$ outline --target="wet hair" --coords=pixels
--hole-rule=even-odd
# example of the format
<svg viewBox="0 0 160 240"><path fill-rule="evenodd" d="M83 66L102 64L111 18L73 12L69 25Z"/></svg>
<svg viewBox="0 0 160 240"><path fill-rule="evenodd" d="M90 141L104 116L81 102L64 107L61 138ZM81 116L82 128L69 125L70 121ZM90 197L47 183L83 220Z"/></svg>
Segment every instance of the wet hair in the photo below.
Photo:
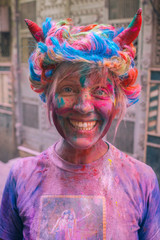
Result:
<svg viewBox="0 0 160 240"><path fill-rule="evenodd" d="M89 65L92 70L97 69L100 71L106 69L106 78L109 78L113 85L116 98L116 106L119 111L121 116L123 116L127 105L128 107L138 101L141 88L139 84L135 84L137 77L137 70L134 62L135 52L135 48L132 43L128 45L124 45L123 49L118 43L114 42L114 38L120 34L123 30L123 28L119 29L115 29L113 26L101 24L93 24L85 26L74 26L70 18L59 22L50 21L52 20L48 17L43 24L43 29L44 41L38 43L36 50L32 54L29 59L30 75L30 80L31 88L36 92L40 94L41 100L48 103L48 107L50 104L50 91L54 85L56 87L56 82L62 74L57 73L61 70L64 74L68 74L68 66L72 72L75 66L76 71L81 70L81 68L84 64Z"/></svg>

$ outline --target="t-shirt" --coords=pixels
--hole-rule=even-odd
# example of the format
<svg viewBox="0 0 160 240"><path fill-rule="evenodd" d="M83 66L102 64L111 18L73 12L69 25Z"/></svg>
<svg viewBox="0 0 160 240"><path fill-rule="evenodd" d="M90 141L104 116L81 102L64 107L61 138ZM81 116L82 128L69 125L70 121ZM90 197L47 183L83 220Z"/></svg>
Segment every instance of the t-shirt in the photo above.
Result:
<svg viewBox="0 0 160 240"><path fill-rule="evenodd" d="M152 240L160 240L160 194L157 179L151 167L131 157L117 149L109 143L109 151L101 158L89 164L73 164L62 159L55 152L56 144L35 157L30 157L18 160L12 168L7 180L3 195L0 214L0 238L7 240L18 240L22 239L29 240L111 240L135 240L139 239Z"/></svg>

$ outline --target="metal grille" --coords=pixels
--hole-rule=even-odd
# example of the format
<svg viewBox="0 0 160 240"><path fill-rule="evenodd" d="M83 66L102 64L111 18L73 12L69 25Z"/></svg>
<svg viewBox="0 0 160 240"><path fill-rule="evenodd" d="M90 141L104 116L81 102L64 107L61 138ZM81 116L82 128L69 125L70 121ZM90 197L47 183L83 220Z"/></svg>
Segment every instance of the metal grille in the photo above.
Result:
<svg viewBox="0 0 160 240"><path fill-rule="evenodd" d="M139 7L139 0L118 0L120 1L114 0L109 0L109 19L117 19L130 18L134 16L136 12Z"/></svg>
<svg viewBox="0 0 160 240"><path fill-rule="evenodd" d="M10 37L10 33L8 32L0 32L0 56L3 57L9 57L10 55L10 39L11 41Z"/></svg>
<svg viewBox="0 0 160 240"><path fill-rule="evenodd" d="M9 73L0 73L0 105L5 106L12 106L12 89L11 74Z"/></svg>
<svg viewBox="0 0 160 240"><path fill-rule="evenodd" d="M160 64L160 17L157 17L156 32L156 52L155 50L156 54L156 60L155 58L156 65ZM158 1L158 11L160 14L160 1Z"/></svg>
<svg viewBox="0 0 160 240"><path fill-rule="evenodd" d="M29 127L38 129L39 127L39 120L38 111L38 107L37 105L33 105L28 103L23 103L23 125Z"/></svg>
<svg viewBox="0 0 160 240"><path fill-rule="evenodd" d="M160 71L151 71L151 78L149 88L149 103L148 120L148 132L153 133L158 133L160 136Z"/></svg>
<svg viewBox="0 0 160 240"><path fill-rule="evenodd" d="M28 59L31 54L35 48L36 44L35 40L33 38L29 37L27 38L22 38L21 41L21 60L23 63L27 63L28 61Z"/></svg>
<svg viewBox="0 0 160 240"><path fill-rule="evenodd" d="M155 172L157 176L159 183L160 186L160 148L153 147L151 146L147 146L147 161L146 159L147 164L151 166Z"/></svg>
<svg viewBox="0 0 160 240"><path fill-rule="evenodd" d="M148 123L148 131L151 132L157 132L157 128L158 114L158 106L160 90L160 86L157 84L152 84L150 88L149 106Z"/></svg>
<svg viewBox="0 0 160 240"><path fill-rule="evenodd" d="M148 99L147 108L148 113L147 120L147 129L145 141L145 146L146 162L153 168L157 175L160 184L160 133L160 69L152 69L150 72L149 78L148 91Z"/></svg>

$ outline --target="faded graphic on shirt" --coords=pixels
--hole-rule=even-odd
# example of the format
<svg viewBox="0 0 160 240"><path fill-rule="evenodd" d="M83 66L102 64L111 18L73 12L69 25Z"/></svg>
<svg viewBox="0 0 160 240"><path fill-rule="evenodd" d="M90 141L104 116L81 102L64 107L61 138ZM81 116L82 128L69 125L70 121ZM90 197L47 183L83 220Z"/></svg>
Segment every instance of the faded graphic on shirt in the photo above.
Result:
<svg viewBox="0 0 160 240"><path fill-rule="evenodd" d="M39 225L38 240L46 239L47 240L102 240L106 239L105 232L106 232L105 227L106 226L105 219L106 219L105 212L105 198L100 196L59 196L45 195L41 197L41 205L39 221Z"/></svg>

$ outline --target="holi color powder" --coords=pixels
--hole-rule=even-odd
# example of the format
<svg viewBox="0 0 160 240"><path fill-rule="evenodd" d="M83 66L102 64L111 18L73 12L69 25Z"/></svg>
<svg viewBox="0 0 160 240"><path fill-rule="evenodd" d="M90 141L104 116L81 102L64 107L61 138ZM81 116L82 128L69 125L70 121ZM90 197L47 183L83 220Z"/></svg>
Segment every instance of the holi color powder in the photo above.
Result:
<svg viewBox="0 0 160 240"><path fill-rule="evenodd" d="M39 227L38 240L48 240L52 239L53 240L91 240L106 240L106 227L105 204L105 198L100 196L67 196L61 195L57 196L53 195L45 195L41 197L41 203L39 223Z"/></svg>

